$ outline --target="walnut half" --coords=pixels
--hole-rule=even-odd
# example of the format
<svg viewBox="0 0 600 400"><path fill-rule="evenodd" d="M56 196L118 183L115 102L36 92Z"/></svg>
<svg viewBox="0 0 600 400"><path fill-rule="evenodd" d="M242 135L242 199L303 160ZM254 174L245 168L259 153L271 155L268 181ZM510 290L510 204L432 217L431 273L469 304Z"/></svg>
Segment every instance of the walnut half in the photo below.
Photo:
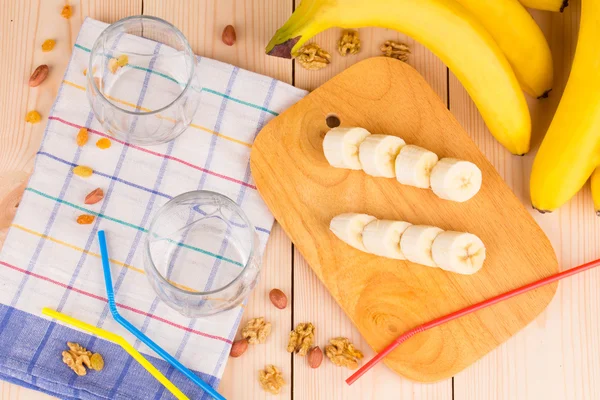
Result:
<svg viewBox="0 0 600 400"><path fill-rule="evenodd" d="M306 69L311 70L317 70L321 69L325 67L330 63L331 59L331 55L326 51L322 49L315 43L310 43L300 48L299 53L296 58L300 65Z"/></svg>
<svg viewBox="0 0 600 400"><path fill-rule="evenodd" d="M74 371L78 376L85 376L87 373L86 367L89 369L101 370L103 366L103 361L101 356L97 353L93 354L85 348L78 344L71 342L66 342L69 349L62 352L62 361ZM98 359L102 360L102 366L99 366Z"/></svg>
<svg viewBox="0 0 600 400"><path fill-rule="evenodd" d="M360 49L361 43L357 31L349 30L342 31L342 35L338 42L338 51L341 56L345 56L349 54L353 55L358 53Z"/></svg>
<svg viewBox="0 0 600 400"><path fill-rule="evenodd" d="M352 369L356 369L358 366L358 360L363 359L363 353L355 348L354 347L347 338L339 337L338 338L330 339L330 344L325 347L325 354L336 366L343 366Z"/></svg>
<svg viewBox="0 0 600 400"><path fill-rule="evenodd" d="M87 372L85 367L82 364L81 359L77 358L69 351L62 351L62 361L74 371L77 375L81 376L85 376Z"/></svg>
<svg viewBox="0 0 600 400"><path fill-rule="evenodd" d="M410 48L405 44L393 41L386 41L380 48L384 56L394 58L404 62L408 61L408 57L410 53Z"/></svg>
<svg viewBox="0 0 600 400"><path fill-rule="evenodd" d="M264 370L259 370L259 381L263 389L268 392L276 395L280 393L281 389L285 383L281 371L273 365L267 365Z"/></svg>
<svg viewBox="0 0 600 400"><path fill-rule="evenodd" d="M311 347L314 341L314 334L315 328L312 323L299 323L296 327L289 335L289 342L287 347L287 351L291 353L294 352L301 356L305 356Z"/></svg>
<svg viewBox="0 0 600 400"><path fill-rule="evenodd" d="M254 344L263 343L266 341L266 337L270 334L271 330L271 322L265 322L264 317L260 317L249 320L245 327L242 330L241 334L244 339L247 339L249 344Z"/></svg>

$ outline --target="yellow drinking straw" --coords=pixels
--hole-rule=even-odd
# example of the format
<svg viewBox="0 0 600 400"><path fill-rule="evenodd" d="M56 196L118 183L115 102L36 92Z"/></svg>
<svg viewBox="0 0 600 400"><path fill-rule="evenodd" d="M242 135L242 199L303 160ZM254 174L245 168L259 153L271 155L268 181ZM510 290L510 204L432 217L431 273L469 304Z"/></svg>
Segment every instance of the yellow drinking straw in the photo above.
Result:
<svg viewBox="0 0 600 400"><path fill-rule="evenodd" d="M74 318L49 308L43 308L41 313L63 322L66 324L82 329L105 339L119 345L167 389L178 399L183 400L188 400L190 399L166 377L157 369L140 353L122 337L118 335L100 328L96 327Z"/></svg>

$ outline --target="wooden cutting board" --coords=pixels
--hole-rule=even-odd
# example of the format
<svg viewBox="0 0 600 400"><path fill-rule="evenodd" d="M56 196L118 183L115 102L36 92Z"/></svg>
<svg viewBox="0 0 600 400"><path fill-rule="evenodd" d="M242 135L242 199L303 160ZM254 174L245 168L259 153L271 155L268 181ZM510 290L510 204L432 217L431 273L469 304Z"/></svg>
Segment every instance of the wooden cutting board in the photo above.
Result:
<svg viewBox="0 0 600 400"><path fill-rule="evenodd" d="M269 123L259 134L252 148L251 168L258 190L272 212L314 271L375 351L383 348L404 331L442 315L559 271L557 261L548 239L499 175L421 76L407 64L388 58L372 58L354 65L320 87ZM466 203L457 203L440 199L431 191L401 185L393 179L371 177L360 171L337 169L329 166L322 152L322 139L328 130L325 117L334 113L344 126L361 126L373 133L396 135L411 143L435 151L441 157L453 157L473 161L483 172L483 184L479 193ZM509 338L535 318L548 305L556 290L555 283L411 338L387 357L384 362L396 372L413 380L428 382L450 377L462 370ZM358 251L339 240L328 229L329 222L336 215L349 212L367 213L382 219L404 220L416 224L434 225L443 229L470 232L479 236L487 247L487 257L483 269L471 276L464 276L403 261L387 259Z"/></svg>

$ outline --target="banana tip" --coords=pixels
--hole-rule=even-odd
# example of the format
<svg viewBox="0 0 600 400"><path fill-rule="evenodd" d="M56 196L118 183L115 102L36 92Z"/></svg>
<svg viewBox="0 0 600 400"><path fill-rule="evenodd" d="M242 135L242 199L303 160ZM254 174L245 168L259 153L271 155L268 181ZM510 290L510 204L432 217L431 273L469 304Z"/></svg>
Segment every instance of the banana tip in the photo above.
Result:
<svg viewBox="0 0 600 400"><path fill-rule="evenodd" d="M553 212L551 210L547 210L539 209L532 205L532 208L542 214L549 213Z"/></svg>
<svg viewBox="0 0 600 400"><path fill-rule="evenodd" d="M536 98L538 99L543 99L548 98L550 93L552 90L553 89L549 89L547 90L541 95Z"/></svg>
<svg viewBox="0 0 600 400"><path fill-rule="evenodd" d="M600 210L596 210L596 215L600 217Z"/></svg>
<svg viewBox="0 0 600 400"><path fill-rule="evenodd" d="M564 10L569 4L569 0L563 0L562 4L559 11L562 13Z"/></svg>
<svg viewBox="0 0 600 400"><path fill-rule="evenodd" d="M301 36L299 36L289 39L282 43L275 44L271 50L267 51L267 54L272 56L290 59L292 58L292 49L299 40L300 40Z"/></svg>

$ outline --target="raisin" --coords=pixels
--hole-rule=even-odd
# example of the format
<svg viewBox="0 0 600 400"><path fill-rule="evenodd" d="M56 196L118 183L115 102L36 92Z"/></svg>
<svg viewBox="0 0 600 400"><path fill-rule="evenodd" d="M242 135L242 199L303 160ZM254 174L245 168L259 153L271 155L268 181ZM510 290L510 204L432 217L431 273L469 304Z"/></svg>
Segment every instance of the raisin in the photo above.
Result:
<svg viewBox="0 0 600 400"><path fill-rule="evenodd" d="M73 11L71 6L69 5L65 5L62 10L61 12L61 16L66 19L70 19L73 14Z"/></svg>
<svg viewBox="0 0 600 400"><path fill-rule="evenodd" d="M99 353L94 353L91 357L90 359L91 363L91 368L97 371L101 371L103 369L104 365L104 361L102 357Z"/></svg>
<svg viewBox="0 0 600 400"><path fill-rule="evenodd" d="M41 120L41 116L38 111L33 110L33 111L28 112L25 118L25 121L32 124L39 123Z"/></svg>
<svg viewBox="0 0 600 400"><path fill-rule="evenodd" d="M83 127L79 130L79 131L76 138L77 144L79 147L84 146L87 142L89 137L87 128Z"/></svg>
<svg viewBox="0 0 600 400"><path fill-rule="evenodd" d="M53 50L54 47L56 43L57 42L53 39L48 39L43 42L41 47L43 52L48 52L52 50Z"/></svg>
<svg viewBox="0 0 600 400"><path fill-rule="evenodd" d="M107 138L101 138L96 142L96 146L101 149L106 149L110 148L112 144L110 140Z"/></svg>
<svg viewBox="0 0 600 400"><path fill-rule="evenodd" d="M95 219L95 215L83 214L77 217L77 223L80 224L91 224Z"/></svg>
<svg viewBox="0 0 600 400"><path fill-rule="evenodd" d="M90 177L93 173L93 169L89 167L80 165L73 168L73 173L78 176L83 177Z"/></svg>
<svg viewBox="0 0 600 400"><path fill-rule="evenodd" d="M128 61L128 56L126 55L120 55L117 59L117 64L119 67L123 67L123 66L127 65Z"/></svg>

